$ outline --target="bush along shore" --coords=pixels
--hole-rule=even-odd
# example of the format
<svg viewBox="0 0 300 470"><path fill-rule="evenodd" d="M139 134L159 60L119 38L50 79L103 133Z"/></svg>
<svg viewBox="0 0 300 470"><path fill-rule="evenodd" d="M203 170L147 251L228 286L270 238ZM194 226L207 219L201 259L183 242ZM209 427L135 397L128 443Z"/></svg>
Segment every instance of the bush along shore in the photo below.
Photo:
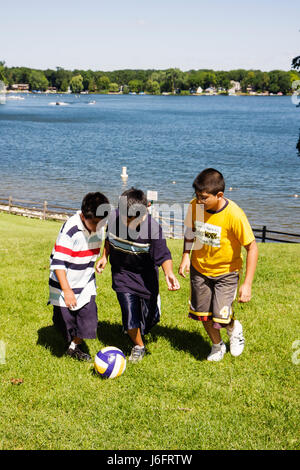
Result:
<svg viewBox="0 0 300 470"><path fill-rule="evenodd" d="M291 94L293 90L293 83L300 79L300 75L296 70L286 71L278 70L268 71L239 69L228 71L217 71L205 69L182 71L176 67L164 70L119 70L110 72L86 70L66 70L62 68L41 70L24 67L5 67L5 61L0 61L0 79L9 91L53 92L86 93L158 94L189 94L197 95L206 94L253 94L266 95Z"/></svg>

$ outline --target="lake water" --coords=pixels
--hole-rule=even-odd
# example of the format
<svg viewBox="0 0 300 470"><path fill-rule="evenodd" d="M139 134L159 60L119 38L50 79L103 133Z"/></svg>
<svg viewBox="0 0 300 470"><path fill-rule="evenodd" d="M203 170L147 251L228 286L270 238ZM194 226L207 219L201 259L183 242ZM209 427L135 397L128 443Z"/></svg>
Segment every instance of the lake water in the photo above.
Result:
<svg viewBox="0 0 300 470"><path fill-rule="evenodd" d="M194 178L203 168L214 167L223 173L226 181L226 196L235 201L245 210L253 227L265 225L269 228L300 233L300 159L296 146L299 137L300 109L295 107L290 97L170 96L108 95L23 95L24 100L7 99L6 104L0 106L0 195L49 202L77 208L86 192L98 190L104 192L114 204L123 190L131 186L158 191L159 203L187 203L193 195L192 184ZM120 177L122 166L126 166L129 177L125 186ZM66 106L56 106L55 101L64 101Z"/></svg>

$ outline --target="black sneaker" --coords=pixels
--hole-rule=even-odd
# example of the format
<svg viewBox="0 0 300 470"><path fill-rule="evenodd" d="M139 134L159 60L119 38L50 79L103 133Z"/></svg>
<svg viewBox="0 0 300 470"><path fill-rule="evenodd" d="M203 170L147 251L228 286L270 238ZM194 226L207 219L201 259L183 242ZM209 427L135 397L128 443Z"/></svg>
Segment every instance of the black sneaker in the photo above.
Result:
<svg viewBox="0 0 300 470"><path fill-rule="evenodd" d="M66 354L74 359L76 359L80 361L91 361L91 357L89 354L85 353L77 346L75 349L69 348L68 349L66 352Z"/></svg>

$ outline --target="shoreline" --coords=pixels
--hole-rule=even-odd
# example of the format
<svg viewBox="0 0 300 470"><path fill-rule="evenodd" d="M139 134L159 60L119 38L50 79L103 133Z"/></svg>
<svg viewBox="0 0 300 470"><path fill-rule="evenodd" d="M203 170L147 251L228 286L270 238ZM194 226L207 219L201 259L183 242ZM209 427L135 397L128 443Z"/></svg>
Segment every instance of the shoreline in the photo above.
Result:
<svg viewBox="0 0 300 470"><path fill-rule="evenodd" d="M49 210L45 211L35 208L23 207L15 205L4 204L0 204L0 214L2 213L34 219L38 219L46 221L58 221L62 222L67 221L69 217L75 213L76 209L71 213L50 211ZM262 226L262 228L258 228L252 227L253 232L259 234L255 236L257 242L266 243L274 242L285 243L300 244L300 233L296 234L288 232L273 231L271 227L269 230L266 226ZM184 231L182 224L178 225L174 222L171 222L170 218L164 219L166 218L158 216L160 225L162 225L166 239L175 239L182 240ZM267 237L269 232L272 237ZM279 235L281 239L275 238ZM179 232L175 230L179 228ZM151 215L155 217L157 217L153 214ZM181 235L177 235L181 232Z"/></svg>
<svg viewBox="0 0 300 470"><path fill-rule="evenodd" d="M157 94L152 94L147 92L135 93L111 92L90 92L72 93L60 91L54 92L37 92L17 90L7 90L6 95L16 94L33 95L50 95L79 96L79 95L86 96L93 96L97 95L102 96L104 95L115 96L170 96L175 97L192 96L202 97L200 96L233 96L237 97L244 96L257 96L264 97L268 96L275 97L293 96L293 93L284 94L280 92L278 94L270 93L260 93L256 92L246 93L228 93L224 92L206 93L177 93L165 92Z"/></svg>

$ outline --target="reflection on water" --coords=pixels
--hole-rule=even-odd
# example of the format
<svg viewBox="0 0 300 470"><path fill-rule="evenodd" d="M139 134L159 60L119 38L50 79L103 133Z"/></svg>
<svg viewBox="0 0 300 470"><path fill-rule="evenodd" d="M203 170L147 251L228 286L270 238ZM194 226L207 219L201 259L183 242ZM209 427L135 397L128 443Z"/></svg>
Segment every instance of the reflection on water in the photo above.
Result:
<svg viewBox="0 0 300 470"><path fill-rule="evenodd" d="M222 172L225 178L227 190L224 196L233 200L243 208L253 226L266 225L275 229L289 228L300 232L300 199L292 196L300 193L300 160L298 156L300 143L295 147L295 141L299 131L299 109L292 105L290 97L188 97L94 95L91 99L83 96L65 95L23 95L23 100L7 100L5 105L0 107L0 195L37 201L46 201L69 207L79 207L83 196L90 191L100 191L106 194L112 203L116 204L121 193L131 186L158 192L158 203L177 204L187 203L193 196L192 181L203 168L213 167ZM128 179L124 185L120 176L123 166L127 167ZM48 105L57 102L69 103L69 106Z"/></svg>

